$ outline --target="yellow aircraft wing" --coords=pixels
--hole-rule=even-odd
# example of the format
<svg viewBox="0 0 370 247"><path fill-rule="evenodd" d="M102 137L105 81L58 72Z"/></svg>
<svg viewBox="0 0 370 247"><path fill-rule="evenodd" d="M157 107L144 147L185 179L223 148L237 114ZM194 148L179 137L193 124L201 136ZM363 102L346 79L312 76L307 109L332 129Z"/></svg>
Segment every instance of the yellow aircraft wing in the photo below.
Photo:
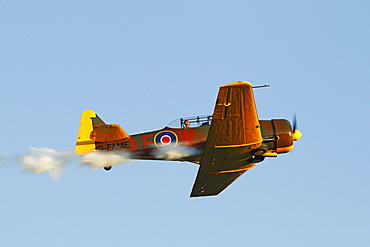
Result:
<svg viewBox="0 0 370 247"><path fill-rule="evenodd" d="M254 149L259 147L262 142L262 137L251 83L243 81L228 84L220 88L205 148L204 153L200 161L200 166L190 197L217 195L240 176L255 165L246 161L252 156L249 152Z"/></svg>

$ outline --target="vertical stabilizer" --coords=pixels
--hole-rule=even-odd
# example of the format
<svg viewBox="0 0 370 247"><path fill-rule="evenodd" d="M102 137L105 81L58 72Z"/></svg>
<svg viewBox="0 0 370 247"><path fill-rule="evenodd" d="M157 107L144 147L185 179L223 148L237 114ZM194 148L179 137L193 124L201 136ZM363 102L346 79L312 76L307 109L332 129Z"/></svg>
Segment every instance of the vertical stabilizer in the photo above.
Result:
<svg viewBox="0 0 370 247"><path fill-rule="evenodd" d="M76 143L76 153L79 155L95 151L95 143L96 142L91 139L91 133L94 129L93 125L95 121L95 124L105 125L105 123L97 116L95 112L91 110L88 110L83 112L81 116L79 129L78 131L78 135Z"/></svg>

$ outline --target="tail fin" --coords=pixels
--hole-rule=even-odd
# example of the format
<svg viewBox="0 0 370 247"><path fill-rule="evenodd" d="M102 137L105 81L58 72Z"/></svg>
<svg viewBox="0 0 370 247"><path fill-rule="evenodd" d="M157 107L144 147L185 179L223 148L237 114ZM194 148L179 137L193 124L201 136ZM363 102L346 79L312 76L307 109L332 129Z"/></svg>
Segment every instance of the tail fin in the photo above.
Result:
<svg viewBox="0 0 370 247"><path fill-rule="evenodd" d="M76 154L81 155L91 152L96 151L96 143L107 142L125 139L129 137L125 131L118 125L114 124L107 125L95 112L91 110L87 110L82 113L80 123L76 145Z"/></svg>

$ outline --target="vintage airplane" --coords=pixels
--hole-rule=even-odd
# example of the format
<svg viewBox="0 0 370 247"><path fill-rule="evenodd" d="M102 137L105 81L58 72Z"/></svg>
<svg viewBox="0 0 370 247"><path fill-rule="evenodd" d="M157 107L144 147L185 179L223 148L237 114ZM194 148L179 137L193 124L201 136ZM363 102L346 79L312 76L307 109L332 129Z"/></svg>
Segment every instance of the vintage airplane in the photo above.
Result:
<svg viewBox="0 0 370 247"><path fill-rule="evenodd" d="M164 128L156 131L129 136L118 124L105 124L94 111L88 110L82 113L76 146L76 152L80 155L95 151L102 152L125 151L130 152L132 159L163 160L167 159L192 162L200 165L190 197L217 195L221 192L240 176L267 157L275 157L279 154L290 152L293 148L293 142L301 138L302 134L296 127L295 119L292 127L288 120L281 119L259 120L255 104L252 84L244 81L238 81L220 87L213 115L209 116L200 116L192 118L179 118ZM197 152L190 152L187 156L178 158L164 155L159 158L157 154L158 150L164 150L170 147L185 147ZM112 167L105 167L107 171Z"/></svg>

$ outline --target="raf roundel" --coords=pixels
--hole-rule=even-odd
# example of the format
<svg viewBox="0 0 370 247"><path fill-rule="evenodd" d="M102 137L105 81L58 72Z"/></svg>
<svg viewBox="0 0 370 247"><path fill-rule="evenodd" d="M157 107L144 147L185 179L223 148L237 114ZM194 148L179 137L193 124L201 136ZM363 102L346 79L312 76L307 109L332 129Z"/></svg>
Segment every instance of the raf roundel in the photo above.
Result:
<svg viewBox="0 0 370 247"><path fill-rule="evenodd" d="M176 145L178 141L178 137L177 136L174 132L170 131L163 131L157 133L154 138L155 145L159 148L162 146L171 145L169 144Z"/></svg>

